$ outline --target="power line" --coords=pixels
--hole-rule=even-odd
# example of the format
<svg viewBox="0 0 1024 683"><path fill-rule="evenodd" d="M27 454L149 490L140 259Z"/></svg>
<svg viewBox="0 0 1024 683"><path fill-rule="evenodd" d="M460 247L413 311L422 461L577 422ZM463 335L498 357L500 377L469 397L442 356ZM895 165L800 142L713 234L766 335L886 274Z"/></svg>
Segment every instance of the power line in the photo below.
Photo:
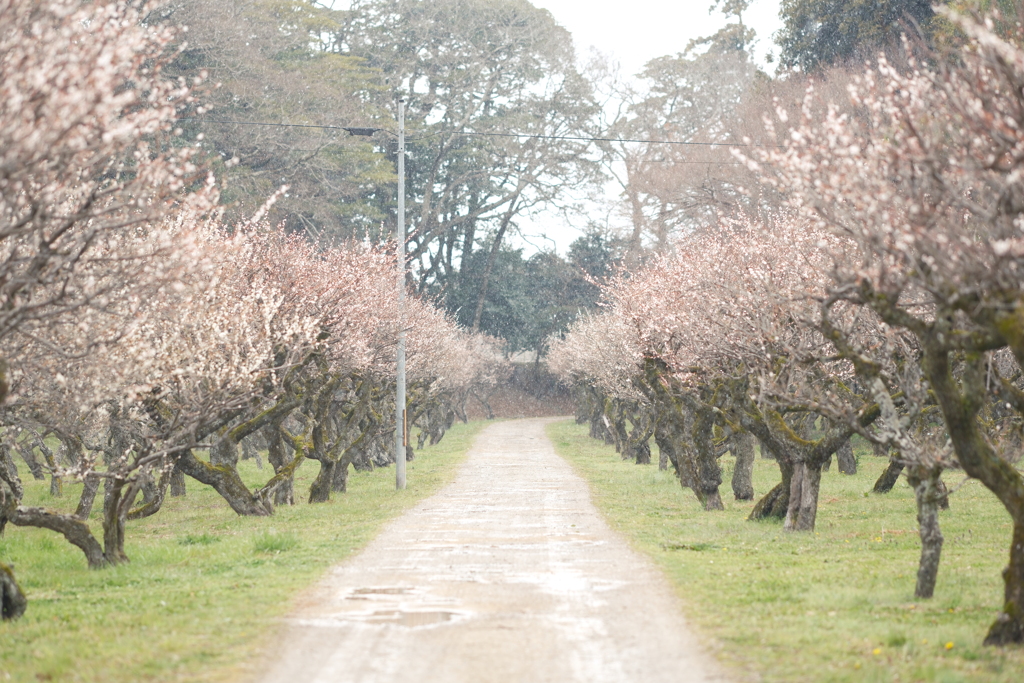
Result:
<svg viewBox="0 0 1024 683"><path fill-rule="evenodd" d="M518 133L494 133L472 132L454 132L449 135L528 138L599 142L597 141L628 143L666 144L674 145L720 147L783 147L780 145L765 145L730 143L702 142L677 141L667 140L617 138L545 135ZM445 133L438 133L439 136Z"/></svg>
<svg viewBox="0 0 1024 683"><path fill-rule="evenodd" d="M233 125L245 125L275 127L302 128L343 130L353 135L359 135L359 133L350 132L354 130L362 131L367 130L377 131L382 129L361 128L338 126L303 124L294 124L272 123L240 121L228 121L208 119L199 117L186 117L173 119L176 121L200 121L210 123Z"/></svg>
<svg viewBox="0 0 1024 683"><path fill-rule="evenodd" d="M780 145L769 145L713 142L695 142L666 140L571 136L564 136L518 133L454 132L443 133L439 132L417 138L410 138L410 140L422 140L443 135L460 136L497 137L544 139L576 141L633 143L715 147L784 147ZM178 121L200 121L211 123L230 125L243 125L273 127L343 130L353 135L365 136L377 132L383 132L393 136L395 133L386 129L304 124L294 124L240 121L232 121L216 120L196 117L174 119ZM695 163L712 163L710 162L691 162Z"/></svg>

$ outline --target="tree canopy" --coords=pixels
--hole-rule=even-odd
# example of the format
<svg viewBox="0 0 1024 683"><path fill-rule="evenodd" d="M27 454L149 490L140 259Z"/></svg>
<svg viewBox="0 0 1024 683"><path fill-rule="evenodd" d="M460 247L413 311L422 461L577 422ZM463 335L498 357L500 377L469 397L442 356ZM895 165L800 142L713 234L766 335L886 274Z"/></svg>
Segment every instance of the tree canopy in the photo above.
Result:
<svg viewBox="0 0 1024 683"><path fill-rule="evenodd" d="M784 26L776 37L781 49L780 61L784 68L798 67L806 72L856 59L872 58L877 52L893 52L899 49L902 37L907 36L929 40L933 29L934 13L931 0L783 0L780 13Z"/></svg>

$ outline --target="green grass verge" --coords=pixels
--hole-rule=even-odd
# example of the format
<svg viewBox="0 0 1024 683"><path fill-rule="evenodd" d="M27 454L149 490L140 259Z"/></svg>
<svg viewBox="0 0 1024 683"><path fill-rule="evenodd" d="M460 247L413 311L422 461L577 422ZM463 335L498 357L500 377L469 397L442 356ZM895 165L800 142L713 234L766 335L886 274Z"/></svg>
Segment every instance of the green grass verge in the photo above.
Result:
<svg viewBox="0 0 1024 683"><path fill-rule="evenodd" d="M408 489L395 492L393 467L350 475L348 494L334 494L330 503L278 508L273 518L239 518L213 490L189 479L186 498L168 498L162 511L153 517L128 524L126 550L132 561L127 565L96 571L88 570L81 552L52 531L9 527L0 541L0 561L15 565L16 574L30 601L27 613L18 621L0 624L0 681L222 681L245 676L274 629L276 620L289 610L293 597L320 578L327 568L363 547L387 521L451 481L473 438L486 422L456 425L437 446L422 450L408 466ZM50 499L47 482L34 482L25 471L26 504L73 510L81 486L67 486L63 499ZM311 461L300 468L296 482L296 498L304 501L319 464ZM248 485L257 486L270 477L269 465L259 472L252 461L244 461L239 470ZM93 527L100 527L94 512Z"/></svg>
<svg viewBox="0 0 1024 683"><path fill-rule="evenodd" d="M913 599L919 549L913 493L903 480L887 496L868 493L886 463L859 448L859 474L840 476L834 465L823 477L816 533L787 533L778 522L746 522L754 502L733 501L729 484L733 460L723 457L725 512L704 513L689 490L683 490L672 473L622 461L612 448L587 437L586 428L564 421L549 426L549 434L559 451L590 484L593 500L612 525L663 569L683 598L690 621L720 645L719 659L742 678L769 681L935 681L939 682L978 681L1018 683L1024 679L1024 648L986 648L980 644L1000 605L1002 593L1001 571L1007 560L1011 529L1009 518L997 500L977 481L967 481L951 497L951 510L940 514L945 543L935 598L925 601ZM770 460L756 460L754 487L760 496L778 482L778 467ZM953 488L962 481L962 473L946 473L946 482Z"/></svg>

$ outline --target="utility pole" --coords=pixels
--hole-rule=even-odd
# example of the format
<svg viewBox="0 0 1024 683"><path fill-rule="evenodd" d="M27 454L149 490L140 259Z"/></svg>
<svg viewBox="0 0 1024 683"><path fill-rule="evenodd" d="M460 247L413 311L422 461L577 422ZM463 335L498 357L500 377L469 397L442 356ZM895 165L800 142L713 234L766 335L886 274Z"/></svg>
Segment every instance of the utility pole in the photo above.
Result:
<svg viewBox="0 0 1024 683"><path fill-rule="evenodd" d="M405 132L404 128L405 98L399 98L398 103L397 203L397 217L395 233L397 270L397 294L399 326L397 340L396 363L396 423L395 446L396 468L396 489L401 490L406 488L406 446L408 442L406 408L406 372L404 307L405 293L405 243L406 239L405 224Z"/></svg>

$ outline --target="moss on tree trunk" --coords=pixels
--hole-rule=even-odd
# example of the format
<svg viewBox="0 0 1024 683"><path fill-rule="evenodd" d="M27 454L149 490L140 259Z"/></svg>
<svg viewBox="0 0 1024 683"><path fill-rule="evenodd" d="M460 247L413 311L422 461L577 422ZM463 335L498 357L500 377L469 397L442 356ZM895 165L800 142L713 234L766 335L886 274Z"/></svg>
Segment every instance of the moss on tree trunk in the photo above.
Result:
<svg viewBox="0 0 1024 683"><path fill-rule="evenodd" d="M943 345L941 335L925 340L924 370L944 417L948 434L959 461L967 474L979 480L996 495L1011 517L1013 528L1008 565L1004 571L1004 605L983 642L989 646L1024 642L1024 476L1012 465L997 454L978 423L978 414L983 400L987 363L984 354L968 354L963 365L962 376L959 382L953 377L949 350Z"/></svg>
<svg viewBox="0 0 1024 683"><path fill-rule="evenodd" d="M228 503L237 514L248 516L270 516L273 512L272 507L255 496L246 486L235 469L228 467L219 467L200 460L188 449L178 456L177 462L183 472L193 478L214 488Z"/></svg>
<svg viewBox="0 0 1024 683"><path fill-rule="evenodd" d="M793 471L793 467L791 461L775 458L779 463L780 471L782 480L756 503L747 519L753 521L767 519L773 519L784 520L789 506L789 501ZM766 449L762 446L762 453Z"/></svg>
<svg viewBox="0 0 1024 683"><path fill-rule="evenodd" d="M898 480L904 466L896 457L891 457L890 461L887 467L879 477L875 483L872 490L874 493L883 494L890 492Z"/></svg>
<svg viewBox="0 0 1024 683"><path fill-rule="evenodd" d="M0 562L0 614L4 621L16 619L26 612L28 602L26 596L16 581L12 568Z"/></svg>
<svg viewBox="0 0 1024 683"><path fill-rule="evenodd" d="M282 471L292 461L294 452L289 450L281 433L281 424L276 422L267 428L268 459L276 475ZM294 505L294 478L289 478L279 484L274 493L274 505Z"/></svg>
<svg viewBox="0 0 1024 683"><path fill-rule="evenodd" d="M735 500L752 500L755 494L752 480L755 457L753 436L745 432L737 432L730 437L730 448L736 460L731 484Z"/></svg>
<svg viewBox="0 0 1024 683"><path fill-rule="evenodd" d="M943 494L939 487L942 467L913 466L908 471L908 480L915 492L921 549L915 592L915 597L925 599L933 597L941 556L944 539L940 529L938 512Z"/></svg>

